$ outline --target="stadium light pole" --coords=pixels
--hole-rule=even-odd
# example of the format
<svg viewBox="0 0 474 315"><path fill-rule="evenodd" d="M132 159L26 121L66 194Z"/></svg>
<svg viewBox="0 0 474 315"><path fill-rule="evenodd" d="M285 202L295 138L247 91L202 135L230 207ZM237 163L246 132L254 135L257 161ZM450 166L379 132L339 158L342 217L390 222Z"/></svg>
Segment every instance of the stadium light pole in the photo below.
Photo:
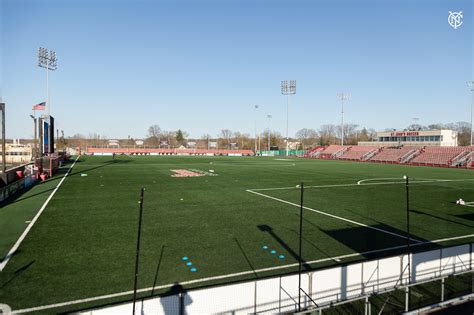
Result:
<svg viewBox="0 0 474 315"><path fill-rule="evenodd" d="M56 53L55 51L46 49L47 48L40 47L38 50L38 66L45 69L46 73L46 100L47 112L49 116L51 112L50 108L49 95L49 71L55 71L57 68L57 60Z"/></svg>
<svg viewBox="0 0 474 315"><path fill-rule="evenodd" d="M271 134L270 128L271 124L271 121L272 115L268 114L267 116L268 120L268 151L270 151Z"/></svg>
<svg viewBox="0 0 474 315"><path fill-rule="evenodd" d="M289 121L289 110L290 96L296 94L296 80L289 80L291 81L283 80L285 81L281 81L281 92L282 94L287 96L287 109L286 130L286 156L288 156L289 149L288 145L289 139L288 131Z"/></svg>
<svg viewBox="0 0 474 315"><path fill-rule="evenodd" d="M341 103L341 144L343 147L344 143L344 101L348 101L350 98L350 94L341 92L342 93L338 93L337 96L340 99Z"/></svg>
<svg viewBox="0 0 474 315"><path fill-rule="evenodd" d="M34 157L36 161L37 155L37 118L35 116L31 115L29 116L33 119L34 125Z"/></svg>
<svg viewBox="0 0 474 315"><path fill-rule="evenodd" d="M474 134L473 125L474 106L474 81L467 82L471 92L472 101L471 99L471 115L470 120L471 124L470 141L470 145L473 146L473 132Z"/></svg>
<svg viewBox="0 0 474 315"><path fill-rule="evenodd" d="M255 113L255 122L254 126L255 142L255 155L257 155L257 117L259 105L254 105Z"/></svg>

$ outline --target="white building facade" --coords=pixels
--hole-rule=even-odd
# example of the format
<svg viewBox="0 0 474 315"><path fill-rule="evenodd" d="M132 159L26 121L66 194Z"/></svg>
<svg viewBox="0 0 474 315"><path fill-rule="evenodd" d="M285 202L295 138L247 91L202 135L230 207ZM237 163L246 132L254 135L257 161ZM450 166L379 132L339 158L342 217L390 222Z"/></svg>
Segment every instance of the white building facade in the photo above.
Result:
<svg viewBox="0 0 474 315"><path fill-rule="evenodd" d="M390 146L434 146L451 147L458 146L457 132L452 130L426 130L422 131L399 131L377 132L376 141L368 142L359 142L359 145L367 145Z"/></svg>

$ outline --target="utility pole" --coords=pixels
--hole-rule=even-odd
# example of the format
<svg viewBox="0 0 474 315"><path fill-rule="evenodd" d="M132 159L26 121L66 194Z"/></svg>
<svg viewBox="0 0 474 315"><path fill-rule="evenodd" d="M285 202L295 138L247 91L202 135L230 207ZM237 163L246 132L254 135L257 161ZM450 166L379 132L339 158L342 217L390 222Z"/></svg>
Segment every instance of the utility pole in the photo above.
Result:
<svg viewBox="0 0 474 315"><path fill-rule="evenodd" d="M272 115L268 114L267 116L268 120L268 151L270 151L271 141L271 126L270 122L271 122Z"/></svg>
<svg viewBox="0 0 474 315"><path fill-rule="evenodd" d="M255 129L254 131L255 133L255 155L257 155L257 117L259 105L254 105L255 111L255 127L254 125Z"/></svg>

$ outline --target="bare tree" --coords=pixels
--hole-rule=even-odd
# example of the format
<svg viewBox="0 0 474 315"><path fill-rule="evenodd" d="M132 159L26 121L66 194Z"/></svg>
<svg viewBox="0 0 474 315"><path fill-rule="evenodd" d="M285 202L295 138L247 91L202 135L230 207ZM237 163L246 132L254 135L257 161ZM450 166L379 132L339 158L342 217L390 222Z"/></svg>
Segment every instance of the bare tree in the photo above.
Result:
<svg viewBox="0 0 474 315"><path fill-rule="evenodd" d="M148 135L147 139L145 139L146 144L149 145L158 146L161 144L160 143L162 132L161 128L157 125L156 124L151 126L148 129Z"/></svg>
<svg viewBox="0 0 474 315"><path fill-rule="evenodd" d="M302 144L303 149L305 148L305 144L306 145L314 144L316 141L318 137L318 136L317 132L313 129L303 128L296 133L296 138L300 140Z"/></svg>
<svg viewBox="0 0 474 315"><path fill-rule="evenodd" d="M223 129L220 134L219 137L221 140L221 145L224 147L229 147L231 142L232 136L233 134L231 130L227 129Z"/></svg>
<svg viewBox="0 0 474 315"><path fill-rule="evenodd" d="M321 125L319 131L319 144L322 145L326 145L335 144L336 142L336 128L334 125L330 124L324 124L326 125Z"/></svg>

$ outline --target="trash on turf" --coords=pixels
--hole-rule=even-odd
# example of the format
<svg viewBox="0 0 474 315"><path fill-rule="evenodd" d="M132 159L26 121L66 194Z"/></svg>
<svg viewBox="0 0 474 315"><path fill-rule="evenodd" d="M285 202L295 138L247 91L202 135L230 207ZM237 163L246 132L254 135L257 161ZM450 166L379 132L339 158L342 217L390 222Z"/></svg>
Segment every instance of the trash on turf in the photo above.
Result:
<svg viewBox="0 0 474 315"><path fill-rule="evenodd" d="M85 173L81 173L81 177L84 177L89 176Z"/></svg>

